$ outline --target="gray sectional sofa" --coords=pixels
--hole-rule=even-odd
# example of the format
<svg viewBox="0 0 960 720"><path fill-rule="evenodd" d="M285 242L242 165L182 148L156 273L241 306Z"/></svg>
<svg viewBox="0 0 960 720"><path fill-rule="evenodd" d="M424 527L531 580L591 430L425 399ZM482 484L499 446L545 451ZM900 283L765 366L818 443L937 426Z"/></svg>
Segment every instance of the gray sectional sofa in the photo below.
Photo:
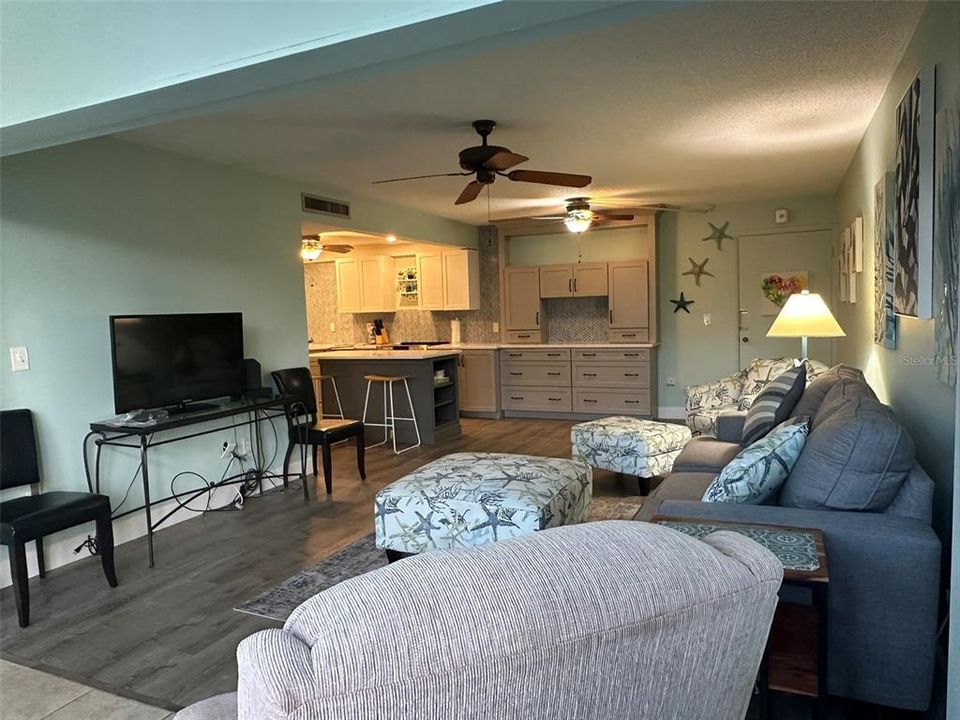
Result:
<svg viewBox="0 0 960 720"><path fill-rule="evenodd" d="M858 369L840 364L810 383L791 415L811 417L811 433L775 505L744 505L700 502L704 492L723 467L739 453L744 413L726 413L718 418L715 437L695 437L677 458L672 472L651 495L635 519L646 520L656 514L718 520L814 528L823 531L830 569L828 690L830 694L910 710L925 710L930 701L934 670L941 545L931 526L933 483L914 458L914 447L910 436L887 407L880 403Z"/></svg>

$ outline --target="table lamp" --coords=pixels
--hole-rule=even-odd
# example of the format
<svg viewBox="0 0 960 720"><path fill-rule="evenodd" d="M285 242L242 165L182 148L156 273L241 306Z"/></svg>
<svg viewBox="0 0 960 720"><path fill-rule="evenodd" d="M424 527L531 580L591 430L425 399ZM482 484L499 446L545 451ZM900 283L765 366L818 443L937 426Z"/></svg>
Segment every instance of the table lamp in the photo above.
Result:
<svg viewBox="0 0 960 720"><path fill-rule="evenodd" d="M804 290L789 296L767 333L766 337L801 337L802 358L807 358L809 337L829 338L846 336L844 332L819 294Z"/></svg>

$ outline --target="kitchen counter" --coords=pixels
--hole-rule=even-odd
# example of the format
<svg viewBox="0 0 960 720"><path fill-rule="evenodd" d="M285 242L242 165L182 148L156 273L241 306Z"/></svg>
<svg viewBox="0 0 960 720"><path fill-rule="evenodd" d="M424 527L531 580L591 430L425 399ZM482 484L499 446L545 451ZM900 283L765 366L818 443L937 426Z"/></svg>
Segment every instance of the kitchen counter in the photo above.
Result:
<svg viewBox="0 0 960 720"><path fill-rule="evenodd" d="M437 349L422 350L418 349L402 350L386 350L362 349L319 351L311 351L311 357L322 361L339 360L368 360L401 361L437 359L456 355L458 350L451 348Z"/></svg>
<svg viewBox="0 0 960 720"><path fill-rule="evenodd" d="M489 349L493 350L500 349L545 348L594 348L598 349L609 348L651 348L656 347L658 343L608 343L596 342L594 343L526 343L522 344L514 343L463 343L459 345L450 344L435 346L437 349L448 348L456 350L477 349Z"/></svg>

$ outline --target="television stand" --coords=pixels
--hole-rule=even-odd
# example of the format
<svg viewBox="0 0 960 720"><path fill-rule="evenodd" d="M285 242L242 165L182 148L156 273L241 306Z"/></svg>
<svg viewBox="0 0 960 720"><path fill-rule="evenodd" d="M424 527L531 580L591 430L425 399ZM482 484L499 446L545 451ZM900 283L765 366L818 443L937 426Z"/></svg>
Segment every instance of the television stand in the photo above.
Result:
<svg viewBox="0 0 960 720"><path fill-rule="evenodd" d="M174 406L166 408L170 416L175 416L198 412L202 412L216 410L220 409L221 406L211 403L201 403L181 402Z"/></svg>

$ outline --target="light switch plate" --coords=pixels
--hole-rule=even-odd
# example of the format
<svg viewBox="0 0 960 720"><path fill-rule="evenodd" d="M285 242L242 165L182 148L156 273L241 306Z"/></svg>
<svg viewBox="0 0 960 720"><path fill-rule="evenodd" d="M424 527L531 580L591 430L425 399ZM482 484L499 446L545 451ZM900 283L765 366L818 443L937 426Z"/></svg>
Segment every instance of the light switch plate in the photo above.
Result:
<svg viewBox="0 0 960 720"><path fill-rule="evenodd" d="M329 330L330 332L334 332L336 331L336 327L335 322L330 322L329 325Z"/></svg>
<svg viewBox="0 0 960 720"><path fill-rule="evenodd" d="M492 332L495 334L500 332L500 327L498 322L493 322L492 325Z"/></svg>
<svg viewBox="0 0 960 720"><path fill-rule="evenodd" d="M29 370L29 360L27 348L22 346L20 347L10 347L10 353L11 367L13 372L25 371Z"/></svg>
<svg viewBox="0 0 960 720"><path fill-rule="evenodd" d="M706 326L710 326L712 323L712 315L708 313L704 313L706 314L703 314L703 324Z"/></svg>

